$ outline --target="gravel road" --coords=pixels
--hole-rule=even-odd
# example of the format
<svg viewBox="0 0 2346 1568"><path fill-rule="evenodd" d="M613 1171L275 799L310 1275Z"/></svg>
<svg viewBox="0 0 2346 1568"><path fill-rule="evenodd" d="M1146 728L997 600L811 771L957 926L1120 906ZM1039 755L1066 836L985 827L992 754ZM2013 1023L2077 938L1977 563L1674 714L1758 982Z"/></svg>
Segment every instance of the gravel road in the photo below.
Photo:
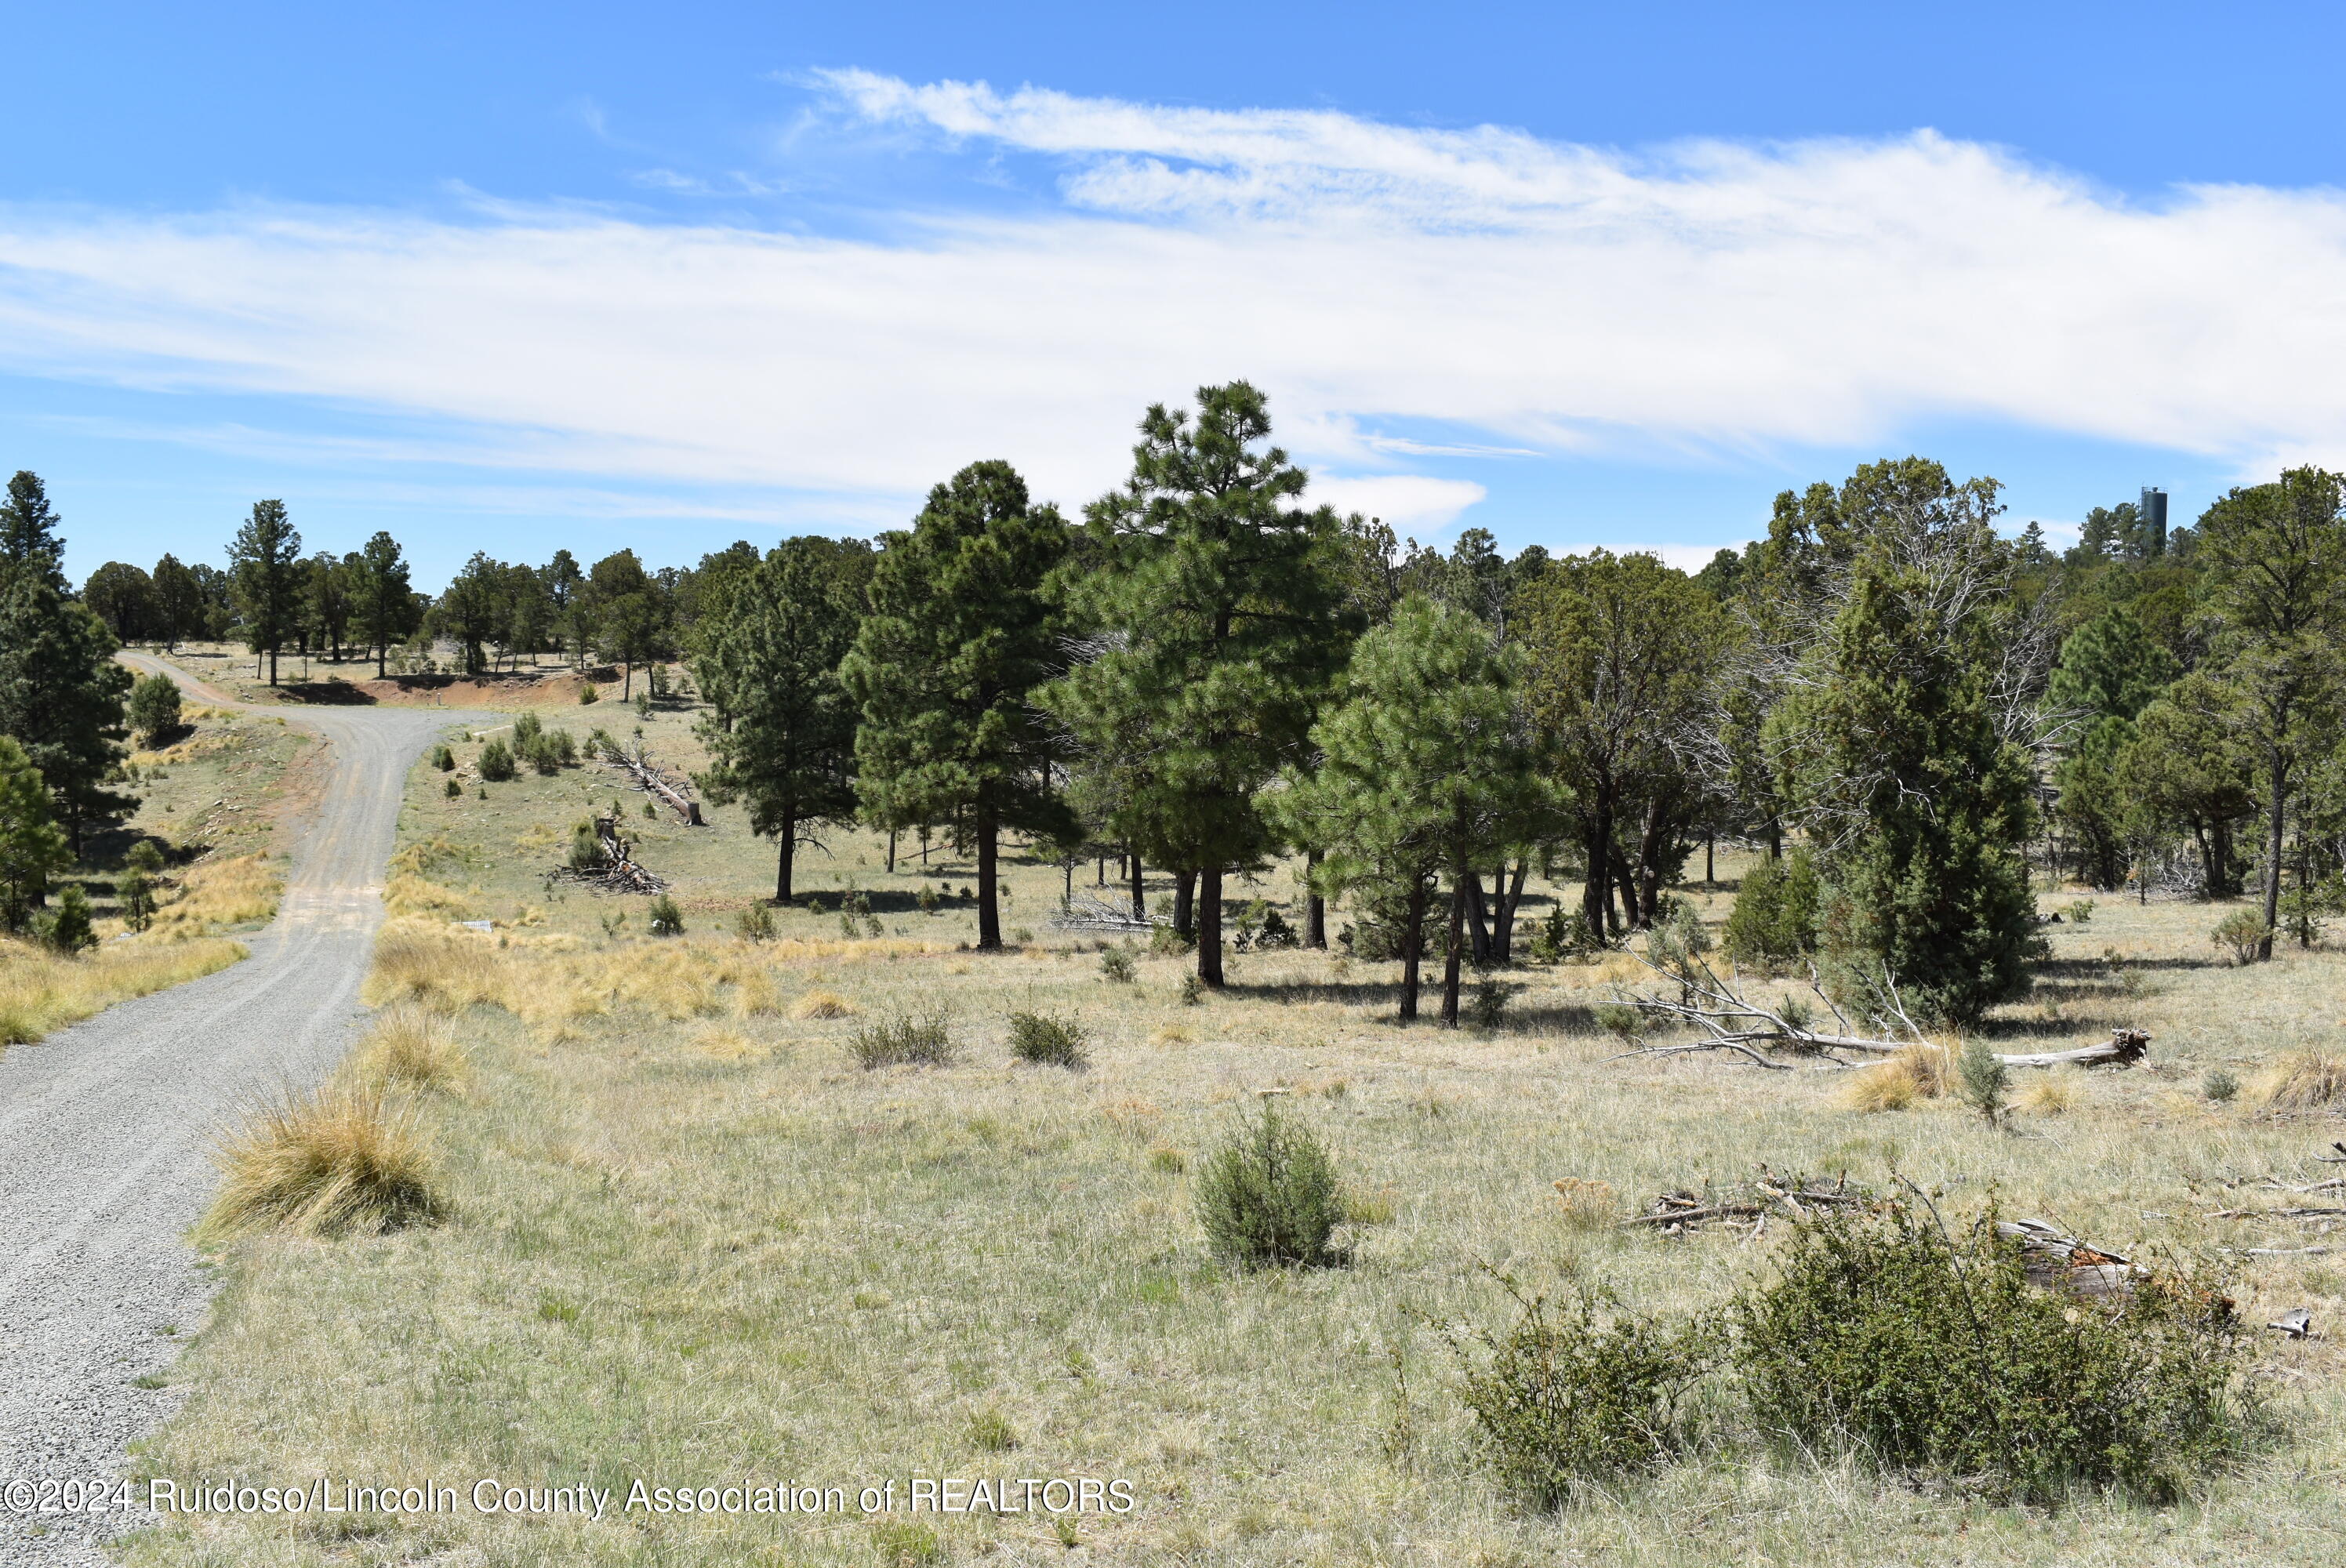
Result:
<svg viewBox="0 0 2346 1568"><path fill-rule="evenodd" d="M323 734L332 751L323 798L299 829L294 860L277 919L248 942L252 956L219 973L120 1004L37 1043L0 1054L0 1564L104 1564L103 1538L144 1517L24 1516L22 1482L117 1477L128 1443L157 1424L171 1408L169 1393L137 1389L133 1380L162 1370L206 1314L212 1288L183 1237L215 1186L209 1149L237 1108L283 1085L318 1081L349 1049L364 1012L357 996L382 912L380 896L406 774L422 749L466 716L443 709L271 709ZM204 701L222 699L172 671ZM143 671L166 667L138 656L124 656Z"/></svg>

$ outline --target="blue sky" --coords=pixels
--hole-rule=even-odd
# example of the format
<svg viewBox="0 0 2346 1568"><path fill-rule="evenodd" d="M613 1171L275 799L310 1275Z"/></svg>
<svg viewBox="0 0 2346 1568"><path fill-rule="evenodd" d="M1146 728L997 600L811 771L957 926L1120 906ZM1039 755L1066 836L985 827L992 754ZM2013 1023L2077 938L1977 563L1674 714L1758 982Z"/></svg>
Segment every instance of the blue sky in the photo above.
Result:
<svg viewBox="0 0 2346 1568"><path fill-rule="evenodd" d="M2331 366L2346 342L2346 222L2327 68L2346 23L2314 6L1066 6L409 5L19 6L10 18L10 110L0 125L0 465L41 471L66 519L76 576L106 559L214 558L252 498L284 496L311 545L342 549L387 526L434 582L474 549L540 561L556 546L681 562L733 539L886 527L962 461L1005 455L1070 507L1114 480L1141 404L1236 374L1256 378L1326 497L1433 539L1481 524L1512 547L1657 547L1683 561L1755 532L1775 491L1910 450L2006 481L2013 516L2062 524L2156 482L2188 517L2224 487L2299 460L2346 464Z"/></svg>

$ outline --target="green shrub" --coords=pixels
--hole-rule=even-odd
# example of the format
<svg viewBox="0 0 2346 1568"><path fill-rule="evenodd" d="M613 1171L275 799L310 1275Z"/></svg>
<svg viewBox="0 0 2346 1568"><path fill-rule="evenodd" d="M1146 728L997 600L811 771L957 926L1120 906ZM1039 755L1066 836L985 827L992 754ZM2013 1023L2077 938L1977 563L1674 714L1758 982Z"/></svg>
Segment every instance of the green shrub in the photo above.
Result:
<svg viewBox="0 0 2346 1568"><path fill-rule="evenodd" d="M69 956L97 944L92 923L92 906L80 884L67 882L59 891L54 910L43 921L39 930L43 941L56 951Z"/></svg>
<svg viewBox="0 0 2346 1568"><path fill-rule="evenodd" d="M828 905L819 896L810 895L803 901L803 906L808 912L813 915L820 916L828 912Z"/></svg>
<svg viewBox="0 0 2346 1568"><path fill-rule="evenodd" d="M2205 1097L2210 1101L2220 1104L2231 1102L2237 1095L2240 1086L2238 1078L2229 1071L2220 1067L2210 1070L2203 1078L2202 1087Z"/></svg>
<svg viewBox="0 0 2346 1568"><path fill-rule="evenodd" d="M599 697L596 686L590 680L582 685L578 699L581 706L593 705L598 701Z"/></svg>
<svg viewBox="0 0 2346 1568"><path fill-rule="evenodd" d="M738 934L745 940L759 942L772 941L776 934L776 926L771 907L760 900L744 909L737 919L736 927Z"/></svg>
<svg viewBox="0 0 2346 1568"><path fill-rule="evenodd" d="M1155 956L1176 956L1194 951L1195 938L1168 925L1160 925L1152 929L1149 952Z"/></svg>
<svg viewBox="0 0 2346 1568"><path fill-rule="evenodd" d="M941 900L935 888L924 882L916 894L917 906L923 914L933 916L937 911Z"/></svg>
<svg viewBox="0 0 2346 1568"><path fill-rule="evenodd" d="M1090 1065L1087 1053L1088 1033L1081 1024L1070 1019L1028 1012L1017 1012L1010 1015L1010 1048L1015 1057L1025 1063L1081 1070Z"/></svg>
<svg viewBox="0 0 2346 1568"><path fill-rule="evenodd" d="M1579 960L1604 950L1605 944L1576 911L1568 911L1560 902L1553 906L1536 928L1531 945L1532 961L1545 964Z"/></svg>
<svg viewBox="0 0 2346 1568"><path fill-rule="evenodd" d="M1999 1121L2010 1086L2010 1071L1998 1054L1984 1043L1974 1040L1964 1045L1955 1061L1958 1096L1992 1124Z"/></svg>
<svg viewBox="0 0 2346 1568"><path fill-rule="evenodd" d="M1728 958L1742 968L1766 972L1795 965L1815 951L1821 888L1811 852L1803 846L1782 857L1763 858L1746 873L1725 927L1723 946Z"/></svg>
<svg viewBox="0 0 2346 1568"><path fill-rule="evenodd" d="M1178 996L1182 1005L1188 1006L1201 1005L1206 990L1203 983L1196 972L1184 973Z"/></svg>
<svg viewBox="0 0 2346 1568"><path fill-rule="evenodd" d="M649 718L652 708L652 698L650 693L647 691L636 695L632 705L639 718Z"/></svg>
<svg viewBox="0 0 2346 1568"><path fill-rule="evenodd" d="M516 768L514 755L502 738L490 740L483 750L479 761L480 776L484 781L504 782L515 778Z"/></svg>
<svg viewBox="0 0 2346 1568"><path fill-rule="evenodd" d="M1100 955L1101 973L1109 981L1118 983L1130 983L1135 979L1136 970L1135 952L1128 940L1120 946L1104 948Z"/></svg>
<svg viewBox="0 0 2346 1568"><path fill-rule="evenodd" d="M159 876L166 869L166 858L160 846L152 839L142 839L133 846L126 857L127 866L151 878Z"/></svg>
<svg viewBox="0 0 2346 1568"><path fill-rule="evenodd" d="M452 777L444 782L444 794L446 799L454 799L462 797L463 788L461 782Z"/></svg>
<svg viewBox="0 0 2346 1568"><path fill-rule="evenodd" d="M138 677L132 686L126 707L128 726L151 748L161 737L178 728L181 720L181 697L177 684L167 675L158 674Z"/></svg>
<svg viewBox="0 0 2346 1568"><path fill-rule="evenodd" d="M863 1068L870 1070L892 1065L942 1066L950 1064L955 1054L947 1014L939 1012L922 1016L901 1014L875 1021L855 1029L849 1041L850 1051Z"/></svg>
<svg viewBox="0 0 2346 1568"><path fill-rule="evenodd" d="M444 744L439 744L434 748L431 758L432 766L442 772L452 772L456 765L453 748Z"/></svg>
<svg viewBox="0 0 2346 1568"><path fill-rule="evenodd" d="M541 719L536 712L525 711L517 717L512 727L514 747L516 751L525 753L544 734Z"/></svg>
<svg viewBox="0 0 2346 1568"><path fill-rule="evenodd" d="M680 910L669 893L662 892L655 898L648 911L649 929L656 936L669 937L682 934L685 927Z"/></svg>
<svg viewBox="0 0 2346 1568"><path fill-rule="evenodd" d="M1247 1121L1206 1161L1197 1180L1195 1207L1210 1248L1218 1257L1250 1267L1326 1265L1342 1261L1342 1255L1331 1247L1331 1236L1344 1216L1341 1186L1326 1146L1305 1124L1283 1116L1267 1101L1258 1116Z"/></svg>
<svg viewBox="0 0 2346 1568"><path fill-rule="evenodd" d="M126 871L117 883L117 895L125 928L132 932L142 932L150 928L156 908L152 880L144 872L134 867Z"/></svg>
<svg viewBox="0 0 2346 1568"><path fill-rule="evenodd" d="M2230 951L2236 962L2244 965L2258 961L2261 951L2273 936L2272 929L2256 910L2242 907L2229 913L2211 932L2211 942Z"/></svg>
<svg viewBox="0 0 2346 1568"><path fill-rule="evenodd" d="M603 869L605 864L605 853L598 835L590 822L583 821L575 824L567 864L575 871L592 871Z"/></svg>
<svg viewBox="0 0 2346 1568"><path fill-rule="evenodd" d="M1494 979L1485 979L1478 983L1471 1006L1471 1017L1474 1027L1486 1033L1497 1030L1504 1021L1504 1013L1513 994L1513 988L1504 982Z"/></svg>
<svg viewBox="0 0 2346 1568"><path fill-rule="evenodd" d="M1643 1021L1643 1013L1634 1005L1615 1002L1599 1003L1594 1010L1595 1020L1600 1027L1614 1034L1626 1044L1637 1036Z"/></svg>
<svg viewBox="0 0 2346 1568"><path fill-rule="evenodd" d="M1671 1326L1631 1313L1599 1314L1599 1300L1584 1295L1568 1308L1519 1297L1521 1317L1504 1335L1476 1330L1455 1342L1467 1365L1461 1397L1474 1419L1482 1452L1508 1492L1536 1509L1556 1509L1586 1482L1609 1481L1668 1461L1691 1446L1690 1397L1719 1359L1717 1330L1699 1322Z"/></svg>
<svg viewBox="0 0 2346 1568"><path fill-rule="evenodd" d="M2028 1283L2020 1249L1996 1234L1993 1211L1953 1234L1917 1210L1902 1207L1795 1223L1773 1282L1747 1288L1731 1306L1737 1369L1758 1426L1810 1453L1829 1448L1851 1451L1883 1468L1963 1477L2003 1495L2049 1501L2075 1485L2113 1487L2161 1501L2238 1448L2257 1424L2241 1383L2249 1345L2226 1298L2193 1280L2168 1276L2140 1280L2120 1311Z"/></svg>
<svg viewBox="0 0 2346 1568"><path fill-rule="evenodd" d="M2066 909L2066 916L2069 922L2075 924L2089 923L2096 907L2096 902L2091 898L2074 901Z"/></svg>

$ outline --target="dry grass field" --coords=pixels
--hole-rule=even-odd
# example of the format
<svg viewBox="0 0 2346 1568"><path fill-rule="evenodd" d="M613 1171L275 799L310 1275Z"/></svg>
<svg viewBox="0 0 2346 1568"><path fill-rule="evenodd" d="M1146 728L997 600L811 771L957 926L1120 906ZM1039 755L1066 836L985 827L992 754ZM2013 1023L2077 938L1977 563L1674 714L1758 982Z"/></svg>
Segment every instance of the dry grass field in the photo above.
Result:
<svg viewBox="0 0 2346 1568"><path fill-rule="evenodd" d="M612 1488L610 1517L436 1514L172 1521L130 1543L135 1564L1043 1563L1533 1564L2309 1563L2331 1560L2345 1519L2346 1415L2337 1393L2346 1322L2346 1236L2327 1254L2329 1221L2208 1218L2285 1203L2264 1181L2310 1182L2346 1117L2259 1104L2258 1080L2297 1056L2341 1050L2346 958L2332 947L2233 968L2207 940L2219 909L2102 901L2086 924L2061 923L2036 996L1990 1021L2004 1050L2088 1044L2122 1023L2156 1035L2148 1061L2130 1071L2023 1074L2025 1109L1999 1130L1943 1096L1867 1111L1849 1073L1765 1073L1709 1055L1622 1060L1592 1010L1643 974L1628 958L1516 971L1506 1022L1486 1033L1392 1024L1393 966L1290 952L1234 956L1229 992L1184 1005L1180 959L1141 956L1129 983L1107 977L1096 944L1051 930L1063 870L1013 860L1015 952L980 957L964 901L920 912L922 884L959 890L969 870L842 830L801 860L801 892L864 889L878 926L786 911L771 942L735 938L732 921L770 881L770 851L723 809L704 830L655 822L600 769L479 787L459 746L460 796L427 761L411 780L399 881L371 993L395 1010L336 1092L377 1095L422 1145L444 1217L377 1237L267 1236L227 1243L230 1288L172 1378L189 1398L137 1465L178 1480ZM2326 1337L2266 1345L2258 1376L2289 1434L2172 1508L2095 1499L2026 1512L1760 1448L1725 1425L1697 1459L1548 1517L1517 1512L1475 1461L1441 1320L1504 1323L1513 1310L1488 1269L1550 1292L1597 1285L1640 1308L1708 1305L1769 1266L1769 1235L1621 1229L1658 1193L1745 1178L1760 1164L1879 1185L1902 1172L1959 1215L1996 1200L2120 1250L2218 1261L2255 1322L2304 1306ZM1350 1192L1345 1267L1248 1275L1210 1260L1190 1206L1198 1159L1270 1091L1331 1144ZM618 1512L630 1484L873 1486L936 1476L1088 1477L1130 1482L1130 1512L687 1517ZM686 913L682 938L647 937L643 906L546 883L576 820L617 796ZM872 1020L944 1009L958 1053L944 1068L859 1069L848 1041ZM1071 1015L1090 1033L1087 1070L1013 1064L1005 1036L1015 1010ZM604 726L688 764L688 717L597 705L548 722ZM2229 1104L2201 1093L2217 1067L2250 1085ZM1686 893L1715 925L1732 893ZM1285 868L1242 893L1290 898Z"/></svg>
<svg viewBox="0 0 2346 1568"><path fill-rule="evenodd" d="M306 765L316 754L316 742L274 716L242 714L189 703L181 730L157 749L132 752L128 789L141 799L138 811L92 846L91 864L66 873L92 900L100 945L89 953L69 959L31 942L0 938L0 1046L28 1043L119 1002L211 973L246 955L233 933L263 925L274 912L280 889L283 846L279 840L287 810L308 786ZM141 836L160 840L168 861L151 927L141 934L124 930L116 894L121 856Z"/></svg>

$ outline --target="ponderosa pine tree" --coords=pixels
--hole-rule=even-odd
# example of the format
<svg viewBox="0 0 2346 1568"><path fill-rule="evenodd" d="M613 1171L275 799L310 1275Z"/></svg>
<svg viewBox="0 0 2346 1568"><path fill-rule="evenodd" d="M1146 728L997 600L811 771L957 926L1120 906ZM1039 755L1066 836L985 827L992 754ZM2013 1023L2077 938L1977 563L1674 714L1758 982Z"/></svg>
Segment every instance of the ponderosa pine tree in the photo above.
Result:
<svg viewBox="0 0 2346 1568"><path fill-rule="evenodd" d="M816 537L799 537L775 547L730 601L712 636L701 674L716 710L696 727L713 757L711 767L695 778L715 803L746 802L753 831L778 842L776 902L790 901L794 850L821 824L847 824L855 820L856 707L839 680L839 666L854 643L871 566L868 547Z"/></svg>
<svg viewBox="0 0 2346 1568"><path fill-rule="evenodd" d="M593 645L602 657L623 665L623 699L632 694L632 673L637 666L665 656L669 632L666 604L658 584L646 573L632 549L624 549L596 563L589 574L583 596L586 617Z"/></svg>
<svg viewBox="0 0 2346 1568"><path fill-rule="evenodd" d="M2242 729L2233 710L2238 694L2206 674L2195 671L2169 686L2137 716L2134 740L2121 753L2115 769L2128 814L2190 832L2201 861L2203 895L2213 900L2235 897L2239 891L2234 847L2235 826L2252 814L2256 802L2246 780L2253 775L2254 760L2242 757Z"/></svg>
<svg viewBox="0 0 2346 1568"><path fill-rule="evenodd" d="M505 567L482 552L475 552L436 599L427 617L427 625L435 636L447 637L459 646L466 674L479 673L486 667L485 645L499 636L505 620L503 585Z"/></svg>
<svg viewBox="0 0 2346 1568"><path fill-rule="evenodd" d="M1002 945L997 894L997 839L1005 828L1066 841L1080 830L1051 778L1063 739L1027 699L1060 663L1059 616L1044 591L1046 580L1069 553L1070 530L1055 507L1031 505L1025 484L1007 463L974 463L933 490L911 530L886 534L871 577L868 614L840 671L841 682L862 713L855 743L858 791L866 819L894 827L949 820L964 824L976 853L979 951L997 951Z"/></svg>
<svg viewBox="0 0 2346 1568"><path fill-rule="evenodd" d="M384 674L388 646L407 637L420 624L408 565L397 542L386 532L378 531L352 558L351 586L353 616L359 634L373 650L380 677Z"/></svg>
<svg viewBox="0 0 2346 1568"><path fill-rule="evenodd" d="M1471 614L1413 595L1403 600L1389 624L1371 629L1357 644L1331 706L1311 732L1318 761L1311 771L1290 773L1286 789L1270 792L1265 804L1292 840L1321 846L1320 883L1331 894L1366 887L1396 891L1405 907L1400 1017L1406 1023L1418 1015L1423 921L1438 881L1447 876L1449 908L1442 1022L1457 1026L1468 883L1477 868L1539 836L1553 808L1550 791L1538 777L1518 709L1519 658L1494 645L1488 626Z"/></svg>
<svg viewBox="0 0 2346 1568"><path fill-rule="evenodd" d="M124 701L134 677L112 657L117 646L105 626L84 606L61 596L44 571L13 572L0 589L0 733L15 737L50 789L55 817L77 851L87 827L135 806L135 799L105 789L107 778L124 758Z"/></svg>
<svg viewBox="0 0 2346 1568"><path fill-rule="evenodd" d="M242 617L247 651L268 656L268 684L278 686L278 657L286 640L296 633L302 609L303 574L301 560L301 537L291 525L282 500L259 500L228 550L237 603Z"/></svg>
<svg viewBox="0 0 2346 1568"><path fill-rule="evenodd" d="M2085 881L2097 889L2116 889L2125 881L2143 817L2130 810L2130 798L2120 783L2119 762L2136 736L2136 717L2178 674L2171 657L2125 605L2106 611L2068 636L2048 684L2045 703L2056 721L2066 725L2070 741L2054 772L2058 817L2076 836Z"/></svg>
<svg viewBox="0 0 2346 1568"><path fill-rule="evenodd" d="M195 573L168 553L159 559L150 575L157 621L153 635L168 653L182 639L203 637L207 630L204 587Z"/></svg>
<svg viewBox="0 0 2346 1568"><path fill-rule="evenodd" d="M0 734L0 928L11 932L24 932L34 911L45 903L50 875L71 861L65 836L55 825L49 792L37 769L15 739Z"/></svg>
<svg viewBox="0 0 2346 1568"><path fill-rule="evenodd" d="M1634 928L1650 924L1685 830L1704 801L1704 765L1726 771L1723 752L1713 757L1723 724L1718 677L1729 627L1714 597L1686 575L1643 553L1619 556L1600 550L1552 563L1519 597L1513 636L1525 652L1528 703L1561 781L1567 785L1586 866L1581 917L1593 937L1604 938L1614 890L1623 891L1626 921Z"/></svg>
<svg viewBox="0 0 2346 1568"><path fill-rule="evenodd" d="M30 570L44 577L60 596L68 591L62 566L64 543L58 533L58 521L39 476L28 471L18 471L8 480L5 501L0 501L0 574L13 575Z"/></svg>
<svg viewBox="0 0 2346 1568"><path fill-rule="evenodd" d="M1258 863L1275 841L1255 799L1260 788L1301 753L1311 720L1359 626L1346 602L1342 525L1333 511L1296 506L1308 478L1278 447L1261 447L1271 427L1263 393L1242 381L1199 390L1198 415L1152 405L1142 421L1130 482L1086 508L1087 546L1057 591L1076 620L1091 630L1083 661L1036 695L1087 751L1117 758L1145 752L1148 767L1128 779L1148 799L1135 801L1127 819L1162 838L1141 847L1151 860L1197 874L1198 977L1208 985L1222 984L1221 901L1225 870Z"/></svg>
<svg viewBox="0 0 2346 1568"><path fill-rule="evenodd" d="M1919 1014L1963 1025L2027 987L2027 962L2039 948L2026 865L2020 850L2031 829L2031 773L2026 752L2001 734L1993 703L1994 624L1933 592L1921 569L1893 563L1887 551L1870 551L1856 561L1848 599L1810 661L1809 678L1770 718L1772 748L1786 766L1785 792L1823 860L1827 884L1821 943L1854 993L1890 983Z"/></svg>
<svg viewBox="0 0 2346 1568"><path fill-rule="evenodd" d="M2209 508L2198 525L2200 547L2213 571L2211 602L2223 622L2215 647L2214 674L2232 694L2231 710L2257 756L2265 819L2262 909L2267 933L2255 956L2269 960L2277 926L2290 805L2337 721L2341 695L2340 660L2346 652L2346 524L2340 520L2346 480L2315 467L2285 471L2277 484L2234 490Z"/></svg>

